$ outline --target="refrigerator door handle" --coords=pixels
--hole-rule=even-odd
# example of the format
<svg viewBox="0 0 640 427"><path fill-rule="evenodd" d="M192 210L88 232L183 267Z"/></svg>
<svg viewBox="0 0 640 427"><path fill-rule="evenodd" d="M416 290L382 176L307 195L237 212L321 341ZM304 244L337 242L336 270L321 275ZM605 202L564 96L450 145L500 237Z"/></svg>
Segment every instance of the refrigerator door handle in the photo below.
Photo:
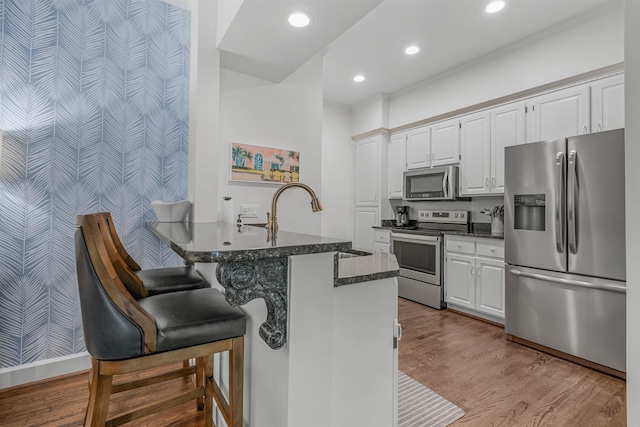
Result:
<svg viewBox="0 0 640 427"><path fill-rule="evenodd" d="M576 219L576 205L575 207L576 199L576 181L577 177L576 175L577 153L575 150L570 150L568 157L568 174L567 197L568 210L567 215L568 238L569 250L571 254L577 254L577 232L576 228L577 224Z"/></svg>
<svg viewBox="0 0 640 427"><path fill-rule="evenodd" d="M516 269L512 269L508 272L513 276L528 278L572 286L585 288L602 290L626 294L626 286L606 283L593 283L577 280L563 278L544 275L543 274L524 272Z"/></svg>
<svg viewBox="0 0 640 427"><path fill-rule="evenodd" d="M556 182L557 184L555 202L556 209L555 210L556 243L557 253L563 253L565 249L564 246L564 235L562 223L564 215L564 203L565 195L564 197L565 181L565 152L557 152L555 161L556 167Z"/></svg>

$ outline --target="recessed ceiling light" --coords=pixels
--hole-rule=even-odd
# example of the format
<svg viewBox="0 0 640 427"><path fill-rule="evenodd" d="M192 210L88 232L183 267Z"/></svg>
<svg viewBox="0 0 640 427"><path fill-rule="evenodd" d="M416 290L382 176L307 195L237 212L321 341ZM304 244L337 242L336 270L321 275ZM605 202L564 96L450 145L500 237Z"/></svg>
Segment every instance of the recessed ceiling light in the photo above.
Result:
<svg viewBox="0 0 640 427"><path fill-rule="evenodd" d="M310 22L310 17L306 14L302 12L295 12L290 15L288 19L289 24L295 27L299 28L306 27Z"/></svg>
<svg viewBox="0 0 640 427"><path fill-rule="evenodd" d="M413 55L419 52L419 47L415 46L410 46L405 49L405 53L409 55Z"/></svg>
<svg viewBox="0 0 640 427"><path fill-rule="evenodd" d="M362 75L357 75L352 79L356 82L363 82L365 79L366 78Z"/></svg>
<svg viewBox="0 0 640 427"><path fill-rule="evenodd" d="M497 1L493 1L486 6L485 11L488 13L495 13L501 10L505 7L505 2L501 0L495 0Z"/></svg>

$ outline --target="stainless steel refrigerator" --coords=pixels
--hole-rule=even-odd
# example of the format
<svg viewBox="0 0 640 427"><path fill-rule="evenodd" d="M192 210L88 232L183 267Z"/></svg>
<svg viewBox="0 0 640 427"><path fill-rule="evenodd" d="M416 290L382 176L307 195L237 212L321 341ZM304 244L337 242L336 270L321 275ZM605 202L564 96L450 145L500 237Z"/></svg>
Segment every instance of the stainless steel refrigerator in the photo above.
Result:
<svg viewBox="0 0 640 427"><path fill-rule="evenodd" d="M626 322L624 129L609 131L505 148L505 326L507 334L525 341L546 347L625 373Z"/></svg>

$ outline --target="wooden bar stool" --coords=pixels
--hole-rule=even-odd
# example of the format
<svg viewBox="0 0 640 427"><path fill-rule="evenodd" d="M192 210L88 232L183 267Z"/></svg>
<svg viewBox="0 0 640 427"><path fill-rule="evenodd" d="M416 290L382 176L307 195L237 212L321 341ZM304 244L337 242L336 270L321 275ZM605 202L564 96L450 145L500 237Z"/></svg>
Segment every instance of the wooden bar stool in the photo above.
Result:
<svg viewBox="0 0 640 427"><path fill-rule="evenodd" d="M85 344L92 358L90 396L84 423L85 427L116 426L177 405L192 399L202 400L206 427L212 426L213 399L215 399L228 427L242 427L243 392L244 336L246 329L246 318L241 309L230 306L218 290L207 288L167 293L136 300L127 290L113 267L102 238L103 232L98 221L90 215L79 217L79 225L75 233L76 261ZM113 394L196 373L195 389L164 399L151 395L148 399L153 402L107 420L109 400ZM172 364L192 358L196 358L196 366L183 368L140 380L113 385L114 376ZM225 399L213 377L213 354L229 351L229 400Z"/></svg>
<svg viewBox="0 0 640 427"><path fill-rule="evenodd" d="M107 212L93 214L96 221L104 224L104 228L101 232L111 260L118 274L135 298L140 298L170 292L210 287L209 283L192 267L188 266L147 269L143 270L125 249L116 230L111 214Z"/></svg>

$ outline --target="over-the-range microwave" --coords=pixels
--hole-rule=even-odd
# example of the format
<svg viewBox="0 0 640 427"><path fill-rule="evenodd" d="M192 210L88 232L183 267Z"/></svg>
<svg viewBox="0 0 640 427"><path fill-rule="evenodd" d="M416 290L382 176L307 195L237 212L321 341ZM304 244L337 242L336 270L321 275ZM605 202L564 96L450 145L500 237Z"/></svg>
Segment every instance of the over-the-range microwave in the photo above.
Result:
<svg viewBox="0 0 640 427"><path fill-rule="evenodd" d="M454 200L458 199L458 181L459 167L455 165L437 167L412 170L405 172L403 178L404 200L409 201L427 201Z"/></svg>

